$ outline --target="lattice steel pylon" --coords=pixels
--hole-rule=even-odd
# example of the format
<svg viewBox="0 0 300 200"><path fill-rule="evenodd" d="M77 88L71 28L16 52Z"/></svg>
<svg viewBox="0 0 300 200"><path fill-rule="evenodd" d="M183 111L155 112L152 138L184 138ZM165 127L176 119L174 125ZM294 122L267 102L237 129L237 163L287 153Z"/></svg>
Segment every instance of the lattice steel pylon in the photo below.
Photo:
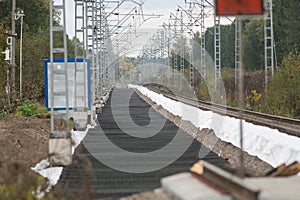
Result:
<svg viewBox="0 0 300 200"><path fill-rule="evenodd" d="M270 79L274 74L274 42L273 23L273 8L272 0L268 0L267 5L266 12L264 16L264 37L265 53L265 87L267 91L269 77Z"/></svg>
<svg viewBox="0 0 300 200"><path fill-rule="evenodd" d="M160 50L161 48L160 57L161 57L160 64L163 68L163 80L162 80L164 85L165 83L166 85L167 78L166 73L167 75L166 60L164 57L165 57L166 45L165 47L166 39L166 32L164 30L160 30L159 35L160 33Z"/></svg>
<svg viewBox="0 0 300 200"><path fill-rule="evenodd" d="M173 62L172 64L172 57L171 59L172 52L171 43L172 39L170 38L172 38L172 34L170 21L168 23L168 36L167 34L168 40L168 66L169 70L168 71L169 77L168 82L169 80L169 85L171 85L172 81L172 71L173 73L172 69L173 70L172 66Z"/></svg>
<svg viewBox="0 0 300 200"><path fill-rule="evenodd" d="M170 76L172 73L171 69L170 54L170 48L171 36L170 23L166 24L165 22L163 25L164 29L163 30L164 34L163 34L164 39L163 39L165 44L164 45L164 58L165 56L164 63L164 71L166 79L166 83L167 85L171 84L170 81Z"/></svg>
<svg viewBox="0 0 300 200"><path fill-rule="evenodd" d="M108 73L111 62L110 57L110 53L112 52L111 35L107 19L105 19L105 15L102 15L102 20L103 34L104 42L102 43L103 47L101 50L103 51L101 60L102 62L100 74L101 73L100 79L101 77L101 95L103 95L106 89L107 91L109 84L108 75L109 75ZM103 7L103 11L104 13L104 9Z"/></svg>
<svg viewBox="0 0 300 200"><path fill-rule="evenodd" d="M72 163L71 144L71 139L69 131L69 98L68 75L67 44L66 27L66 23L65 0L62 0L58 3L54 1L50 1L50 65L48 71L50 74L50 81L47 83L50 84L50 96L51 122L51 130L49 142L49 161L50 165L69 165ZM55 15L57 11L61 13L62 17L61 24L60 26L56 26ZM54 58L63 54L64 59L63 63L54 63ZM66 127L61 128L61 124ZM62 110L57 110L62 107Z"/></svg>
<svg viewBox="0 0 300 200"><path fill-rule="evenodd" d="M241 64L240 57L240 51L242 51L238 48L240 48L240 37L239 35L241 26L240 28L239 24L239 20L236 16L235 21L235 89L237 93L238 85L238 78L239 72L238 74L239 65Z"/></svg>
<svg viewBox="0 0 300 200"><path fill-rule="evenodd" d="M108 40L110 36L108 34L109 31L107 21L107 15L105 12L104 0L98 0L95 4L95 14L94 18L95 28L94 32L95 36L94 45L93 51L94 51L96 56L95 65L96 87L95 91L96 93L95 95L97 99L101 100L102 97L104 93L104 88L106 87L107 81L106 77L107 75L107 68L108 64L107 51L108 46L107 45L107 40Z"/></svg>
<svg viewBox="0 0 300 200"><path fill-rule="evenodd" d="M178 50L176 46L177 38L177 16L175 16L174 23L173 28L174 26L174 33L173 37L174 41L174 44L173 44L175 48L174 47L173 54L174 58L173 73L173 84L176 88L178 85L179 80L178 73Z"/></svg>
<svg viewBox="0 0 300 200"><path fill-rule="evenodd" d="M86 82L85 77L86 77L85 70L85 61L82 63L84 64L83 68L78 66L77 62L79 58L81 58L85 59L85 51L82 51L80 56L79 51L79 49L83 50L85 47L85 39L84 26L85 22L84 11L84 1L82 0L75 0L75 38L79 39L79 40L78 44L76 41L74 50L75 58L75 69L74 90L74 111L87 109L84 106L85 104L86 106L86 98L87 94L86 87L83 87L85 96L78 95L77 88L78 90L77 86L84 86L85 82ZM77 104L82 98L84 102L83 107ZM81 77L82 75L84 80L79 80L80 75ZM82 43L79 41L82 40Z"/></svg>
<svg viewBox="0 0 300 200"><path fill-rule="evenodd" d="M205 4L204 6L205 1L203 0L201 0L201 17L200 21L201 41L201 65L200 69L201 75L202 76L204 75L204 71L206 67L206 56L205 37ZM201 79L202 81L202 78Z"/></svg>
<svg viewBox="0 0 300 200"><path fill-rule="evenodd" d="M105 72L104 83L105 88L108 89L112 87L115 82L115 71L116 67L115 63L116 59L115 59L113 51L107 51L107 58ZM107 49L113 49L112 40L111 42L110 36L108 36L107 45Z"/></svg>
<svg viewBox="0 0 300 200"><path fill-rule="evenodd" d="M214 52L215 70L215 87L217 90L217 86L218 87L221 75L221 44L220 21L220 17L215 16L214 19Z"/></svg>
<svg viewBox="0 0 300 200"><path fill-rule="evenodd" d="M92 81L91 87L91 91L92 89L91 95L92 105L94 105L95 99L95 55L93 51L94 37L94 18L93 20L94 14L94 1L88 1L86 0L85 3L85 28L84 26L85 34L85 50L87 54L86 57L90 57L89 58L91 61L91 83Z"/></svg>
<svg viewBox="0 0 300 200"><path fill-rule="evenodd" d="M189 79L190 79L189 81L192 88L194 88L194 77L195 79L194 72L194 41L192 37L193 35L192 27L193 23L193 19L192 14L193 16L193 10L192 3L189 3L189 15L190 13L189 21L190 31L189 29L190 33L190 58L189 75Z"/></svg>
<svg viewBox="0 0 300 200"><path fill-rule="evenodd" d="M102 84L101 86L101 70L102 66L100 48L101 48L102 40L102 31L101 26L102 19L101 21L102 8L101 10L102 5L101 1L97 0L94 4L93 11L93 19L92 17L93 25L93 46L92 50L93 54L95 54L94 66L95 80L95 100L100 100Z"/></svg>
<svg viewBox="0 0 300 200"><path fill-rule="evenodd" d="M189 61L190 59L189 74L189 79L190 85L193 89L195 85L194 78L195 80L194 67L194 41L191 35L190 42L190 56Z"/></svg>
<svg viewBox="0 0 300 200"><path fill-rule="evenodd" d="M180 81L180 88L184 87L183 86L182 79L184 77L185 59L185 45L184 36L184 32L183 25L184 27L183 16L183 11L181 11L180 14L180 66L181 76L183 76L179 79Z"/></svg>
<svg viewBox="0 0 300 200"><path fill-rule="evenodd" d="M74 83L73 116L76 129L85 129L88 123L88 109L87 101L88 97L88 89L87 83L90 82L86 80L87 74L88 73L86 60L85 43L85 0L75 0L75 37L78 41L76 39L74 50L75 60L74 62L75 66Z"/></svg>
<svg viewBox="0 0 300 200"><path fill-rule="evenodd" d="M65 0L60 1L63 4L57 4L56 5L54 1L50 1L50 77L51 75L50 82L50 93L51 99L50 97L51 120L51 138L65 138L69 137L68 131L69 109L68 83L67 50L67 45L66 28L65 24L66 20L65 5ZM55 122L59 119L63 119L67 122L66 130L62 131L60 130L56 130ZM54 15L56 11L60 11L62 15L61 26L55 26ZM64 60L64 65L54 65L54 57L58 54L63 54ZM60 106L66 108L59 112L55 110L55 105L57 105L57 98L63 101ZM63 46L54 46L54 39L57 41L61 40ZM60 80L65 83L63 86L55 84L55 80Z"/></svg>

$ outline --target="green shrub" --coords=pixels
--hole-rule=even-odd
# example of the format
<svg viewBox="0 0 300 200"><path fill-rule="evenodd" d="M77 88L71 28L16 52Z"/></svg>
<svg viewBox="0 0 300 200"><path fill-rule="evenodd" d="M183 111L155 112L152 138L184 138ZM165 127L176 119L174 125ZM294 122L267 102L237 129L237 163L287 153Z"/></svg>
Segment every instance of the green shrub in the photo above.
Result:
<svg viewBox="0 0 300 200"><path fill-rule="evenodd" d="M50 118L50 114L47 109L46 107L38 107L37 110L37 117L42 118Z"/></svg>
<svg viewBox="0 0 300 200"><path fill-rule="evenodd" d="M29 100L25 100L22 105L17 107L15 114L17 116L25 116L27 117L32 116L36 117L37 113L37 106L35 104L31 104Z"/></svg>
<svg viewBox="0 0 300 200"><path fill-rule="evenodd" d="M16 117L17 116L21 116L32 117L46 118L50 117L50 113L48 111L45 107L38 107L38 105L34 103L32 103L28 100L25 100L22 105L18 106L15 112Z"/></svg>
<svg viewBox="0 0 300 200"><path fill-rule="evenodd" d="M295 54L291 54L283 58L282 66L278 69L273 77L270 82L267 93L266 102L267 107L267 112L272 114L298 118L300 117L299 113L300 103L300 78L299 80L300 74L300 53L296 52Z"/></svg>
<svg viewBox="0 0 300 200"><path fill-rule="evenodd" d="M246 95L245 104L246 109L247 109L251 110L256 109L260 107L260 103L262 96L262 94L257 93L257 91L256 90L252 90L251 93L251 95L247 96Z"/></svg>

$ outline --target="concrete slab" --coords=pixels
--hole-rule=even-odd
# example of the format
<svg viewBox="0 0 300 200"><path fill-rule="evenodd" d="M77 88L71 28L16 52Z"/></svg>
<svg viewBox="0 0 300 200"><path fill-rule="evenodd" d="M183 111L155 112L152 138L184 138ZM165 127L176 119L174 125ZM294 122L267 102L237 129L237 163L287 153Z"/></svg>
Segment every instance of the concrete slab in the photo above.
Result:
<svg viewBox="0 0 300 200"><path fill-rule="evenodd" d="M245 180L248 184L252 184L259 188L261 191L259 197L260 200L299 200L300 198L300 177L298 176L293 176L291 177L274 177L270 178L266 177L258 178L246 178Z"/></svg>
<svg viewBox="0 0 300 200"><path fill-rule="evenodd" d="M174 175L161 179L162 188L172 199L179 200L199 200L203 199L204 200L208 199L213 200L226 200L233 199L228 195L224 195L203 183L202 183L194 177L189 173L182 173Z"/></svg>
<svg viewBox="0 0 300 200"><path fill-rule="evenodd" d="M88 115L87 111L74 111L73 114L74 121L76 130L85 130L87 126L88 122Z"/></svg>

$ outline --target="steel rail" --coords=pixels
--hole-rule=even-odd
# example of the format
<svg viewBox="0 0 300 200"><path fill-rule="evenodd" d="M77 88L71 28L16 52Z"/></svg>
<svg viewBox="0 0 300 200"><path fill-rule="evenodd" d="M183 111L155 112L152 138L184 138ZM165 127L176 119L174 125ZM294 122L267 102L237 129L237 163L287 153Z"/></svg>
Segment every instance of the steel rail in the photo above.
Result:
<svg viewBox="0 0 300 200"><path fill-rule="evenodd" d="M250 122L254 124L266 126L272 128L277 129L282 132L293 136L300 137L300 120L279 116L259 112L243 109L244 115L243 119L248 122ZM148 88L156 93L160 93L169 98L173 100L179 101L189 105L195 107L205 110L209 110L215 112L219 114L226 115L231 117L238 118L239 109L237 108L206 101L193 99L179 94L173 94L169 92L163 91L155 87L149 85Z"/></svg>

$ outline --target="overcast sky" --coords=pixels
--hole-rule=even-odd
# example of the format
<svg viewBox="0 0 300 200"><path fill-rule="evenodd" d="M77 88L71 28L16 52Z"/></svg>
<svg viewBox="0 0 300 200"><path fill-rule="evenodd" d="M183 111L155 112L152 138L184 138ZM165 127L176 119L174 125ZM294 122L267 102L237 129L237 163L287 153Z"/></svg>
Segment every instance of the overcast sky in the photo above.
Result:
<svg viewBox="0 0 300 200"><path fill-rule="evenodd" d="M143 26L145 28L158 28L158 25L161 25L163 21L167 22L170 12L174 12L176 9L178 4L179 5L184 5L184 0L146 0L143 7L143 10L145 14L161 14L165 15L159 18L160 19L155 19L147 20ZM74 20L75 22L74 15L75 15L74 10L75 6L73 0L66 0L67 16L67 31L70 36L74 36Z"/></svg>
<svg viewBox="0 0 300 200"><path fill-rule="evenodd" d="M176 13L179 4L182 8L189 9L185 5L185 0L146 0L143 6L143 14L151 14L164 15L158 18L152 18L143 23L141 27L143 33L147 31L147 34L139 34L142 36L136 36L132 43L139 44L140 47L142 44L149 40L154 33L156 33L156 31L159 27L161 30L163 22L167 23L170 16L170 12ZM74 17L75 13L74 8L75 10L74 0L66 0L67 16L67 32L71 39L74 35L74 29L75 21ZM210 27L213 26L213 17L211 16L210 18L206 18L205 21L206 27ZM135 46L128 49L136 49L137 47ZM210 8L210 12L214 12L212 8ZM141 0L134 0L139 2ZM212 2L214 0L208 0Z"/></svg>

